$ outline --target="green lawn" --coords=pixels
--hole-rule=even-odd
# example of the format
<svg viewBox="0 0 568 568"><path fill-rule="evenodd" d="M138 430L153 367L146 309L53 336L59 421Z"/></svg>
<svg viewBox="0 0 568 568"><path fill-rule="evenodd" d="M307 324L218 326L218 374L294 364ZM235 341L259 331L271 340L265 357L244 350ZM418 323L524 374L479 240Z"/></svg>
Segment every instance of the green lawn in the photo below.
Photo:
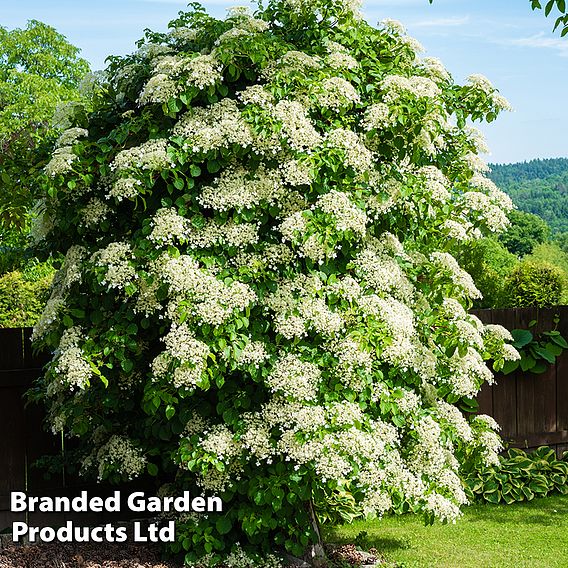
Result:
<svg viewBox="0 0 568 568"><path fill-rule="evenodd" d="M443 525L438 523L426 528L419 518L409 516L385 518L374 522L359 522L327 532L327 539L333 542L352 543L361 531L366 531L365 548L374 547L397 567L418 568L568 568L568 496L555 496L518 504L498 506L492 505L477 505L465 509L463 517L454 525Z"/></svg>

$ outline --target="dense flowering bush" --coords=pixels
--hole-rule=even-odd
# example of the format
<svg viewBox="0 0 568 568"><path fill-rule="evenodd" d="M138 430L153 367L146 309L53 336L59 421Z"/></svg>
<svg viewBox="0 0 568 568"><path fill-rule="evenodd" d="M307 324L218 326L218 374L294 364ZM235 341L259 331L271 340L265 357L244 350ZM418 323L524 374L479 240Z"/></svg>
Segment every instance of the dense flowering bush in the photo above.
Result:
<svg viewBox="0 0 568 568"><path fill-rule="evenodd" d="M84 441L83 470L117 482L146 472L175 480L175 486L221 495L227 507L222 515L180 517L174 551L187 550L186 562L215 561L232 550L233 558L278 547L299 555L319 539L314 510L327 519L341 496L349 495L350 515L381 515L387 511L424 513L428 519L455 520L466 497L459 476L460 456L478 454L487 464L496 463L500 442L494 421L482 416L469 421L462 411L492 374L484 362L492 359L495 368L517 355L504 328L486 326L465 311L480 292L449 251L456 244L505 227L511 202L484 175L480 135L466 124L467 119L492 120L508 104L483 76L472 76L460 87L437 60L417 56L418 46L396 22L386 21L376 30L359 17L355 3L330 0L274 0L255 14L233 8L224 22L211 18L196 4L172 23L168 34L150 33L133 56L112 59L95 109L85 122L63 132L46 171L45 213L35 233L47 250L66 253L46 309L34 332L36 344L55 353L42 384L53 425Z"/></svg>

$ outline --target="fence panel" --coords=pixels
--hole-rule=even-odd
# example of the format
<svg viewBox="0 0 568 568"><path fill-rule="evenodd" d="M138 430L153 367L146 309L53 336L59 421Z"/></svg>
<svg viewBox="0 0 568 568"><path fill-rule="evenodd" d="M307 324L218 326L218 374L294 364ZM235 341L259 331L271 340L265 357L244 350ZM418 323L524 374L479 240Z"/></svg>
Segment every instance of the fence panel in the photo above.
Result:
<svg viewBox="0 0 568 568"><path fill-rule="evenodd" d="M511 446L532 449L542 445L554 447L559 455L568 448L568 351L564 351L560 357L541 374L524 373L520 369L510 375L497 375L496 384L484 386L478 398L479 412L493 416L502 428L502 436ZM553 329L556 325L554 319L559 318L558 329L564 337L568 339L568 305L549 309L526 308L501 310L475 310L474 313L485 323L500 324L509 329L527 329L534 320L538 323L531 328L534 334Z"/></svg>

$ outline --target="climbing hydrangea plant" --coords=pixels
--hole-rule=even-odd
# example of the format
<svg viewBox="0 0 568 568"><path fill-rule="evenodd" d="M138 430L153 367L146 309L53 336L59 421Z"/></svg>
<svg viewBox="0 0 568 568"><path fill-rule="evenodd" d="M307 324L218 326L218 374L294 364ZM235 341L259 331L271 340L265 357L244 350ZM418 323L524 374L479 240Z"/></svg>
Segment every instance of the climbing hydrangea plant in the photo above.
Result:
<svg viewBox="0 0 568 568"><path fill-rule="evenodd" d="M361 19L355 0L272 0L254 14L237 7L223 21L212 18L196 3L171 23L169 33L149 33L132 56L111 59L92 114L63 134L46 169L44 214L35 231L40 248L66 254L45 311L34 332L35 344L53 350L53 359L41 384L53 427L83 440L83 470L117 483L145 472L175 481L163 492L187 488L224 498L223 515L179 517L173 552L185 551L187 563L214 563L231 554L229 565L241 565L249 553L268 553L273 546L300 556L319 541L317 511L323 519L343 514L331 505L347 494L351 515L379 516L388 511L423 513L428 520L454 521L466 499L459 473L460 457L476 454L488 464L496 462L501 442L488 416L469 420L464 412L483 383L493 380L487 361L497 369L517 355L504 328L484 325L466 311L480 292L449 251L454 245L506 227L511 201L484 176L483 141L467 120L492 120L509 105L485 77L473 76L458 86L438 60L419 57L419 46L397 22L385 21L376 29Z"/></svg>

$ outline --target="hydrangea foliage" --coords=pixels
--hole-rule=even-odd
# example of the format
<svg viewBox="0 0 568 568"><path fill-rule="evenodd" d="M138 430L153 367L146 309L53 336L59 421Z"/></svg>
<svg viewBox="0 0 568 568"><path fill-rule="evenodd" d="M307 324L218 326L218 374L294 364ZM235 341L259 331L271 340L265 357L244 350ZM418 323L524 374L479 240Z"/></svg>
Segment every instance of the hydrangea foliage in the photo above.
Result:
<svg viewBox="0 0 568 568"><path fill-rule="evenodd" d="M53 427L83 440L83 470L116 482L144 473L175 479L175 486L222 496L227 510L221 515L179 517L174 552L186 550L188 563L207 555L211 562L233 551L233 558L245 558L245 550L266 551L275 546L299 555L319 538L313 513L330 520L408 511L453 522L466 498L458 471L465 455L495 463L501 442L489 417L467 418L465 411L483 383L493 380L487 360L497 368L516 355L505 329L484 325L466 311L480 292L450 252L454 245L506 227L511 201L484 176L483 141L467 120L492 120L509 105L485 77L475 76L458 86L439 61L418 55L419 47L397 22L385 21L376 29L361 19L354 0L273 0L254 14L234 8L225 20L212 19L196 4L172 23L168 34L149 33L133 56L111 59L105 84L87 121L62 134L46 171L45 212L35 234L42 247L66 254L46 309L34 332L35 342L55 353L42 383Z"/></svg>

